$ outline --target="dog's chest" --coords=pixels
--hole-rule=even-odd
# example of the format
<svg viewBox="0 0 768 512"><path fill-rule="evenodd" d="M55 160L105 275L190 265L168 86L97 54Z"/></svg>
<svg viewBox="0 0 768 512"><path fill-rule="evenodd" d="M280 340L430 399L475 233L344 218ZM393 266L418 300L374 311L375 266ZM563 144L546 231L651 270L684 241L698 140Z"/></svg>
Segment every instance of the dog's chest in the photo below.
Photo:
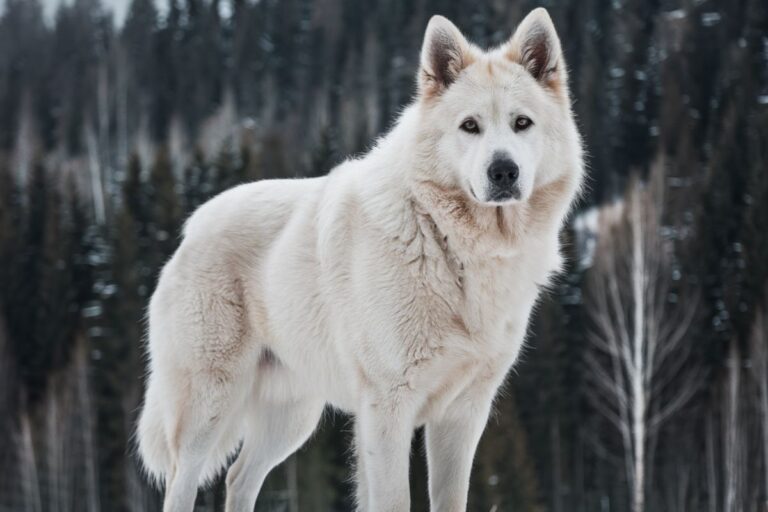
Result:
<svg viewBox="0 0 768 512"><path fill-rule="evenodd" d="M362 283L353 288L354 292L338 297L346 307L335 310L357 312L348 316L339 333L365 340L355 362L362 370L363 382L382 390L404 390L418 396L417 401L424 400L424 414L441 409L478 380L505 373L516 357L523 339L530 311L538 293L537 280L546 279L545 267L536 263L542 256L524 253L508 258L486 258L464 259L451 249L451 240L434 231L434 226L425 221L409 230L403 229L397 238L379 246L367 245L358 252L364 257L352 258L351 283ZM395 253L397 257L387 260L383 255Z"/></svg>
<svg viewBox="0 0 768 512"><path fill-rule="evenodd" d="M558 237L541 233L539 237L521 236L518 240L518 246L501 256L487 254L482 251L467 250L467 240L457 241L439 230L436 225L427 218L420 218L417 233L406 252L411 277L421 283L423 289L428 290L447 304L454 319L458 317L473 337L498 336L500 328L509 321L519 320L519 310L527 311L535 300L541 287L547 284L552 274L560 268L561 262Z"/></svg>
<svg viewBox="0 0 768 512"><path fill-rule="evenodd" d="M429 264L423 265L424 270L420 276L422 288L438 302L444 302L448 308L430 308L434 315L433 322L439 324L446 323L459 324L462 332L476 343L504 342L503 338L523 333L529 312L539 293L540 288L547 284L552 273L559 268L560 257L556 246L541 244L536 250L506 258L477 259L473 261L463 261L451 253L449 246ZM450 313L450 318L439 318L446 315Z"/></svg>
<svg viewBox="0 0 768 512"><path fill-rule="evenodd" d="M539 292L534 275L542 269L527 258L517 258L503 264L496 263L479 265L467 263L462 266L457 293L452 296L456 302L452 304L450 318L447 313L432 309L432 325L448 325L454 328L445 332L439 342L425 340L426 349L404 375L408 378L408 386L422 396L423 404L420 414L421 422L440 415L457 400L470 401L479 390L495 389L516 359L522 346L530 314Z"/></svg>

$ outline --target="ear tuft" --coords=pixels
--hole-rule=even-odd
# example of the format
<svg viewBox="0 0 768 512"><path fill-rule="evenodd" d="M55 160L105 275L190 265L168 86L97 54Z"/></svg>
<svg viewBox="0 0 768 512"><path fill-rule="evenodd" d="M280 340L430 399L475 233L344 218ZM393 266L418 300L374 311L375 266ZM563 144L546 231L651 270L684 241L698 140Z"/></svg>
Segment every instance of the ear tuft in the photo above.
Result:
<svg viewBox="0 0 768 512"><path fill-rule="evenodd" d="M460 72L471 63L473 59L469 44L459 30L447 18L437 15L431 18L427 27L421 52L419 76L419 87L420 93L426 96L435 96L440 94L457 79Z"/></svg>
<svg viewBox="0 0 768 512"><path fill-rule="evenodd" d="M506 55L512 60L524 66L534 78L545 86L555 88L566 83L566 78L561 46L553 23L545 8L536 8L521 22L507 46Z"/></svg>

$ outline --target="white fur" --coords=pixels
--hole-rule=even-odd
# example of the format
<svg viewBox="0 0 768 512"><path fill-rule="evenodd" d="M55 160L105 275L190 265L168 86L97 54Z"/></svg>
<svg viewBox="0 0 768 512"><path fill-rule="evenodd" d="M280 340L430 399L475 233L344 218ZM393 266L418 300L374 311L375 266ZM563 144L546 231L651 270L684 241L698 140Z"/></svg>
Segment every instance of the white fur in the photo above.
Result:
<svg viewBox="0 0 768 512"><path fill-rule="evenodd" d="M312 433L326 404L351 412L356 418L358 509L372 512L409 510L408 463L413 429L425 424L433 511L464 511L472 460L496 391L518 355L539 289L560 266L558 233L582 178L581 146L571 111L563 63L559 61L561 89L551 89L528 73L525 62L513 62L504 51L526 44L526 36L546 34L550 45L558 41L546 11L535 10L508 44L487 54L470 45L446 19L434 18L426 34L419 98L405 110L394 129L364 158L345 162L321 179L263 181L234 188L205 203L188 221L181 246L164 269L149 308L150 377L139 428L139 449L147 470L166 487L165 512L192 512L197 486L217 474L242 442L242 449L227 475L227 512L251 511L266 473L300 447ZM504 149L520 163L522 198L502 205L485 203L469 195L481 188L491 153ZM438 36L468 52L453 83L431 83L429 44ZM473 137L457 129L465 115L477 116L484 124L483 135ZM520 111L533 118L535 125L523 135L512 132L509 118ZM550 48L550 59L562 59L558 43Z"/></svg>

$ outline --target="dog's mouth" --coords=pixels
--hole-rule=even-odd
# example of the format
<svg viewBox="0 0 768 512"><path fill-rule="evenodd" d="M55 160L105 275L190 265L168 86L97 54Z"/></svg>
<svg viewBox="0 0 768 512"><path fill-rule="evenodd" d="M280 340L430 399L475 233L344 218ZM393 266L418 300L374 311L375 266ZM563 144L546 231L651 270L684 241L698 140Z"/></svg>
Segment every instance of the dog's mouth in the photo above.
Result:
<svg viewBox="0 0 768 512"><path fill-rule="evenodd" d="M508 202L512 199L516 201L521 199L521 193L518 187L514 187L516 188L505 190L498 190L494 191L490 194L489 201L497 203L501 203Z"/></svg>
<svg viewBox="0 0 768 512"><path fill-rule="evenodd" d="M499 190L491 190L488 198L483 200L479 198L471 183L469 183L468 187L470 194L475 201L484 206L501 206L519 202L522 198L522 193L518 186L511 189Z"/></svg>

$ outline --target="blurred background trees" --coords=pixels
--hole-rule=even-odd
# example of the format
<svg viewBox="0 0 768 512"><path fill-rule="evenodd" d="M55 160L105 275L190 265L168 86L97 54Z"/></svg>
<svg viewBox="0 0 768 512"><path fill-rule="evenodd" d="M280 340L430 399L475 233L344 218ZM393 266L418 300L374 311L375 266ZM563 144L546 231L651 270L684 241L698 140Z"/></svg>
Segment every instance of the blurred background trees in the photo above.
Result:
<svg viewBox="0 0 768 512"><path fill-rule="evenodd" d="M367 0L133 0L123 24L116 26L106 0L66 1L48 21L38 0L5 0L0 17L0 511L159 511L159 495L140 475L131 439L143 386L143 316L160 267L177 246L182 222L193 209L222 189L256 179L323 175L345 156L365 151L412 97L421 38L430 14L445 14L481 46L502 43L525 13L539 4L531 1ZM768 5L762 0L719 2L708 0L551 0L544 2L556 22L569 63L576 111L589 155L589 190L564 235L569 268L543 299L532 322L529 344L499 400L477 454L470 499L471 510L577 511L764 511L768 503L768 176ZM330 410L312 442L269 476L258 510L351 511L349 418ZM415 510L427 510L421 435L414 442L412 481ZM221 482L199 496L198 510L221 510ZM646 245L636 253L638 232Z"/></svg>

